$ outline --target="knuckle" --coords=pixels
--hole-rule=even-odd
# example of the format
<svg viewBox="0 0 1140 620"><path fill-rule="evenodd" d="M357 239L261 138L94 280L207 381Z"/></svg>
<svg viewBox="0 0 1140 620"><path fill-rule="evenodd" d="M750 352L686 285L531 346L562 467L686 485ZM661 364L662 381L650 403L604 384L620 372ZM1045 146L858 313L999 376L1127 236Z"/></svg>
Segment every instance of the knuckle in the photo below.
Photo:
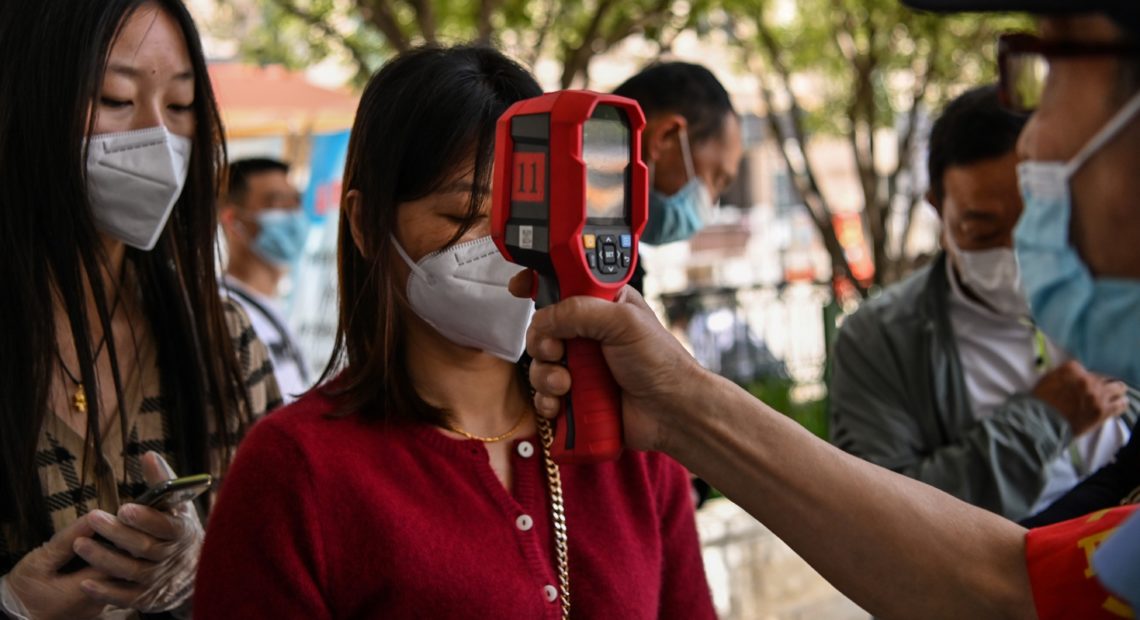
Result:
<svg viewBox="0 0 1140 620"><path fill-rule="evenodd" d="M147 536L138 549L139 550L138 557L150 559L162 557L163 553L162 545L155 540Z"/></svg>

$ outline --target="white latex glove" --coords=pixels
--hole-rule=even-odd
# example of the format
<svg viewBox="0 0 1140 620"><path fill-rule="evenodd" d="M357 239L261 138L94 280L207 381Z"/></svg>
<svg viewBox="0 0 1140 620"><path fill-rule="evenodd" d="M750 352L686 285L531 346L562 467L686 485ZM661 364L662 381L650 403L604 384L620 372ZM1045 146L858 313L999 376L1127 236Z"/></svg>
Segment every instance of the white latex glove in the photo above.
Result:
<svg viewBox="0 0 1140 620"><path fill-rule="evenodd" d="M20 620L77 620L97 617L104 608L103 603L93 601L81 588L81 583L88 579L99 578L99 573L93 568L87 567L71 574L61 574L57 571L74 558L73 545L78 538L92 536L94 531L85 516L58 532L46 543L22 557L9 573L0 580L0 609L10 617Z"/></svg>
<svg viewBox="0 0 1140 620"><path fill-rule="evenodd" d="M171 610L186 602L193 593L194 578L204 534L200 520L192 503L185 502L166 512L136 504L127 503L119 509L117 516L97 510L85 515L90 527L117 547L113 549L86 537L75 539L74 550L99 573L82 580L80 586L92 601L152 613ZM177 476L161 456L154 452L149 452L142 457L144 476L150 486Z"/></svg>

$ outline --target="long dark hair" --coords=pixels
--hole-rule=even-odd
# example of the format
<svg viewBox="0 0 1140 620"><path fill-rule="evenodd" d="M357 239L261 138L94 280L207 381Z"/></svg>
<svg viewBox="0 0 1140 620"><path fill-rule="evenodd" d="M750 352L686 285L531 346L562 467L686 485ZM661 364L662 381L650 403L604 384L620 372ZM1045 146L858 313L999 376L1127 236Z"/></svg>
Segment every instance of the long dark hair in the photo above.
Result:
<svg viewBox="0 0 1140 620"><path fill-rule="evenodd" d="M110 270L95 227L86 190L86 138L95 122L89 111L98 98L108 53L125 20L148 0L37 0L33 2L3 2L0 13L0 109L0 253L0 277L7 300L0 307L0 447L0 522L14 523L21 548L44 541L52 532L36 466L37 440L47 414L49 391L56 372L57 334L53 319L53 295L61 298L74 339L81 377L90 394L99 394L91 341L93 321L98 321L106 335L112 333L103 274ZM230 445L226 418L249 406L215 281L215 201L225 158L221 124L196 28L181 0L149 0L180 24L195 75L193 148L187 183L155 248L148 252L126 249L142 293L141 304L154 336L161 376L162 404L171 443L162 447L175 456L177 471L192 473L210 470L210 411L221 445ZM88 401L88 452L99 443L99 397ZM120 414L125 416L122 384L113 338L106 338ZM88 314L84 287L89 284L96 300L96 316Z"/></svg>
<svg viewBox="0 0 1140 620"><path fill-rule="evenodd" d="M359 191L363 241L369 250L366 257L354 244L349 217L342 217L339 226L339 321L334 352L322 381L344 367L339 379L324 390L338 398L345 412L358 411L386 419L399 419L442 424L447 414L425 402L416 391L404 363L406 340L399 310L405 283L397 282L390 266L394 253L390 239L396 228L397 206L430 195L474 159L474 176L467 218L448 246L462 237L474 222L490 183L496 121L512 103L542 94L540 86L524 68L492 48L475 46L443 47L427 46L398 55L371 78L363 94L352 131L343 182L342 207L349 191Z"/></svg>

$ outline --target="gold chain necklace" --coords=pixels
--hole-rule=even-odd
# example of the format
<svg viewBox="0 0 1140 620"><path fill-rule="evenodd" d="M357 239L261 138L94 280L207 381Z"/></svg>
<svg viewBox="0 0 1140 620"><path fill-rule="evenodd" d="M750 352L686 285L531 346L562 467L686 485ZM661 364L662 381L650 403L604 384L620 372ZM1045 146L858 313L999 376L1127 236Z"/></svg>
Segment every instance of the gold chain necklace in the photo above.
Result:
<svg viewBox="0 0 1140 620"><path fill-rule="evenodd" d="M514 425L506 432L499 435L488 437L479 436L468 432L454 425L448 424L447 429L460 435L468 439L479 441L485 443L495 443L510 438L518 431L526 417L527 410L525 408L520 414Z"/></svg>
<svg viewBox="0 0 1140 620"><path fill-rule="evenodd" d="M568 553L568 540L562 486L559 467L551 457L550 448L553 443L553 433L549 421L541 416L536 416L536 423L541 441L548 483L550 488L552 520L554 531L561 603L563 620L569 620L570 604Z"/></svg>
<svg viewBox="0 0 1140 620"><path fill-rule="evenodd" d="M74 385L76 389L71 399L71 403L76 412L82 415L86 415L88 408L88 402L85 387L80 377L72 373L64 361L60 349L56 346L56 355L61 368L66 376ZM119 278L119 285L116 289L115 299L111 309L108 324L113 320L118 310L121 299L121 291L122 283L126 269L126 263L124 262ZM92 364L97 367L98 361L107 341L108 335L105 330L94 352ZM82 366L78 369L82 374Z"/></svg>

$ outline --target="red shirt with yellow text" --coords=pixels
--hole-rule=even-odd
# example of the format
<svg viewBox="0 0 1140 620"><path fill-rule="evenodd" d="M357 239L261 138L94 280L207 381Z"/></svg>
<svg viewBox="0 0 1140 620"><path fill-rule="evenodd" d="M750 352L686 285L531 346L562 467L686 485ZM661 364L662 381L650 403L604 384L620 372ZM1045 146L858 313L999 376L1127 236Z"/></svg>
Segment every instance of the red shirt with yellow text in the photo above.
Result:
<svg viewBox="0 0 1140 620"><path fill-rule="evenodd" d="M1026 539L1026 559L1036 609L1040 620L1055 620L1079 618L1083 620L1116 620L1135 617L1132 609L1126 602L1112 595L1099 582L1092 564L1093 555L1099 545L1106 539L1136 510L1138 506L1125 506L1101 511L1054 525L1030 530Z"/></svg>

